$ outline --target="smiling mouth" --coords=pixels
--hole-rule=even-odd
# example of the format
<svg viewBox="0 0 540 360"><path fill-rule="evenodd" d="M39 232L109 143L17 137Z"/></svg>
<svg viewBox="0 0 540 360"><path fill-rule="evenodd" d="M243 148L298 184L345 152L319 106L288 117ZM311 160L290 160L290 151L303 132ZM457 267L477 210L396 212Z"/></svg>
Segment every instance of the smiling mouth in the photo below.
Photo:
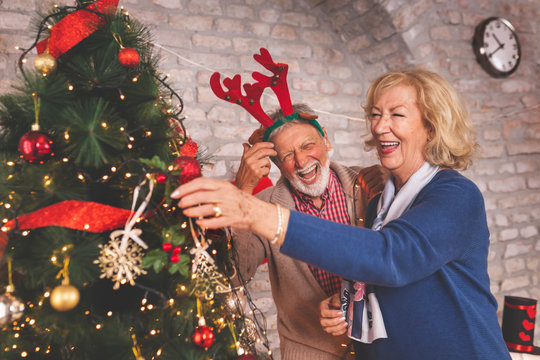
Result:
<svg viewBox="0 0 540 360"><path fill-rule="evenodd" d="M304 181L305 182L309 182L315 179L316 179L317 175L319 171L319 164L315 163L313 165L297 171L296 173L300 179Z"/></svg>
<svg viewBox="0 0 540 360"><path fill-rule="evenodd" d="M397 148L400 144L399 142L389 141L380 141L381 153L384 155L392 153L393 151L397 149Z"/></svg>

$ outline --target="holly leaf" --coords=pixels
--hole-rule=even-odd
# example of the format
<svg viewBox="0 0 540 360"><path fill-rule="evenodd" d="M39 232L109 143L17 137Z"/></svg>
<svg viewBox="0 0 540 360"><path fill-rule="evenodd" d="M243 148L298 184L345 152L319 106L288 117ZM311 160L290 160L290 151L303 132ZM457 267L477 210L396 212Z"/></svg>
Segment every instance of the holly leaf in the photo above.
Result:
<svg viewBox="0 0 540 360"><path fill-rule="evenodd" d="M162 230L162 237L164 242L168 242L172 244L174 246L178 246L184 244L185 240L185 234L182 230L182 232L178 232L178 226L175 225L168 228Z"/></svg>
<svg viewBox="0 0 540 360"><path fill-rule="evenodd" d="M188 277L189 273L189 265L191 261L190 257L182 253L179 257L179 261L176 263L171 264L168 269L169 273L173 274L177 272L181 275L185 277Z"/></svg>
<svg viewBox="0 0 540 360"><path fill-rule="evenodd" d="M167 172L168 170L168 166L165 162L161 160L159 156L155 155L152 159L140 158L139 159L140 162L151 167L162 171L163 172Z"/></svg>
<svg viewBox="0 0 540 360"><path fill-rule="evenodd" d="M160 249L153 249L147 253L143 259L142 266L146 269L153 268L156 273L158 273L161 271L168 261L168 254Z"/></svg>

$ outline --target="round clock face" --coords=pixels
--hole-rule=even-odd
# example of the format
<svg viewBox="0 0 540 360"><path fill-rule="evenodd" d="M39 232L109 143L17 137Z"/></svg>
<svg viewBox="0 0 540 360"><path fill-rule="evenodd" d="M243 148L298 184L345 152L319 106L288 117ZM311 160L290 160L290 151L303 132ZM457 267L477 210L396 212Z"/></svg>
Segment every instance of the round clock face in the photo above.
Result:
<svg viewBox="0 0 540 360"><path fill-rule="evenodd" d="M473 44L478 61L487 72L496 77L503 77L507 76L516 70L520 60L521 53L519 41L513 27L507 20L499 18L489 18L476 27L475 38Z"/></svg>

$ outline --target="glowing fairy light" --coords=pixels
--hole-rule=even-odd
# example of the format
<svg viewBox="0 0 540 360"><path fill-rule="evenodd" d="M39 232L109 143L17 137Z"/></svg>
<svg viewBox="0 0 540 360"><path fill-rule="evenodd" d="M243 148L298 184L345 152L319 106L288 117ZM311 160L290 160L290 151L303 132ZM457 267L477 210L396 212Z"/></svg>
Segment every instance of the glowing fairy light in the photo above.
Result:
<svg viewBox="0 0 540 360"><path fill-rule="evenodd" d="M69 140L70 136L67 130L66 132L65 130L64 135L65 140Z"/></svg>
<svg viewBox="0 0 540 360"><path fill-rule="evenodd" d="M26 237L27 235L28 237L29 231L26 230L22 232L22 236Z"/></svg>
<svg viewBox="0 0 540 360"><path fill-rule="evenodd" d="M69 162L69 159L65 157L63 159L62 157L62 162L66 163Z"/></svg>
<svg viewBox="0 0 540 360"><path fill-rule="evenodd" d="M111 166L111 171L114 172L118 171L117 170L117 168L113 166L112 168Z"/></svg>
<svg viewBox="0 0 540 360"><path fill-rule="evenodd" d="M107 128L108 126L108 124L106 122L102 122L101 125L103 128Z"/></svg>
<svg viewBox="0 0 540 360"><path fill-rule="evenodd" d="M120 94L120 98L121 100L125 100L125 95L124 94Z"/></svg>
<svg viewBox="0 0 540 360"><path fill-rule="evenodd" d="M14 166L14 162L12 161L8 161L6 164L9 166Z"/></svg>
<svg viewBox="0 0 540 360"><path fill-rule="evenodd" d="M56 256L52 256L50 260L51 260L51 262L55 263L57 261L57 257Z"/></svg>
<svg viewBox="0 0 540 360"><path fill-rule="evenodd" d="M99 330L103 327L102 326L101 324L97 324L96 327L97 330Z"/></svg>
<svg viewBox="0 0 540 360"><path fill-rule="evenodd" d="M71 84L68 85L68 90L71 91L74 89L74 86Z"/></svg>

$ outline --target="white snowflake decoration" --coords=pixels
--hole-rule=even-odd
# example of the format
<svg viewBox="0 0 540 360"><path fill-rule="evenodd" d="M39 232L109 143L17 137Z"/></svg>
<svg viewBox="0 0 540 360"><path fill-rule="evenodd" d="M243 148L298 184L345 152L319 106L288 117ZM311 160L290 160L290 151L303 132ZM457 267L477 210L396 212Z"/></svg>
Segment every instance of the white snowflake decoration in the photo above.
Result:
<svg viewBox="0 0 540 360"><path fill-rule="evenodd" d="M142 267L143 252L141 247L130 239L128 239L127 246L122 250L122 237L117 237L111 239L106 245L100 245L101 250L99 258L93 262L101 268L101 273L100 278L109 278L115 282L113 289L118 289L120 285L128 282L132 285L136 284L134 281L138 276L148 273Z"/></svg>

